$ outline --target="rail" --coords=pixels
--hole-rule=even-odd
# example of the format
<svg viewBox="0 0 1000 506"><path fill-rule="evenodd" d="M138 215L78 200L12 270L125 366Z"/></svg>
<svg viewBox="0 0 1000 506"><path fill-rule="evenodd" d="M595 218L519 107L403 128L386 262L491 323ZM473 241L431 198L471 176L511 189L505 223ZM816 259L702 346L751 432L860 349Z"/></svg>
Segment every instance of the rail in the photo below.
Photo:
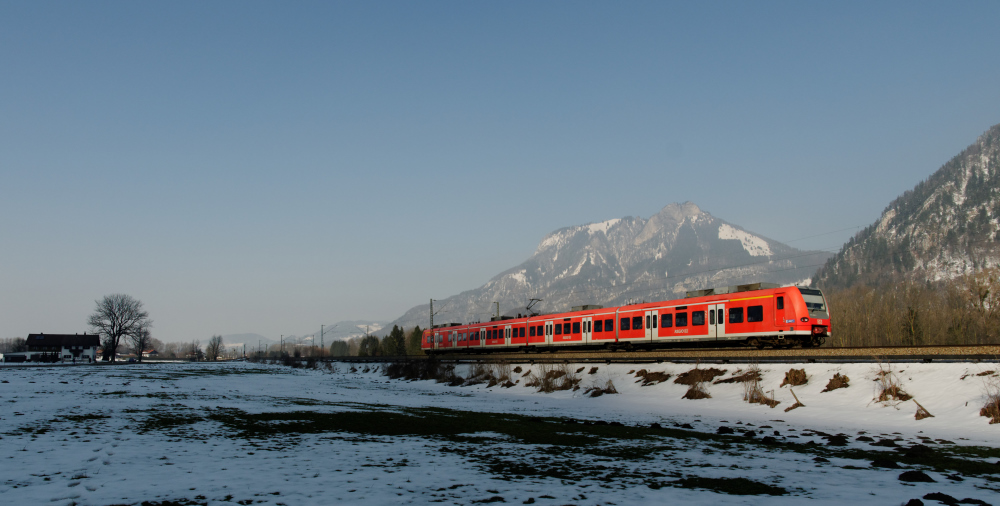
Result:
<svg viewBox="0 0 1000 506"><path fill-rule="evenodd" d="M526 353L522 352L458 353L437 354L432 357L442 362L459 363L495 362L500 361L527 363L580 363L601 362L605 363L702 362L740 363L745 362L775 363L792 362L826 362L830 363L890 361L895 362L967 362L1000 361L1000 345L937 345L933 346L862 347L770 349L762 350L743 348L677 349L661 349L645 351L561 350ZM322 357L323 361L370 363L429 359L429 355L413 356L353 357Z"/></svg>

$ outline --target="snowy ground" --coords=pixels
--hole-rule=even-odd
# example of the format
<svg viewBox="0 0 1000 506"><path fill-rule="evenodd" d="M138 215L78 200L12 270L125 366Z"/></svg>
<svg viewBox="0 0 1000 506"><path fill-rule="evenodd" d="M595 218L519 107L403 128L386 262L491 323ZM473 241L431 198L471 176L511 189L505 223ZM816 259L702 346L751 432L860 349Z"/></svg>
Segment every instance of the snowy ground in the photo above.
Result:
<svg viewBox="0 0 1000 506"><path fill-rule="evenodd" d="M338 363L336 372L239 363L0 368L0 504L227 504L430 503L643 504L658 501L716 504L844 504L897 504L936 493L1000 505L1000 427L979 416L987 386L997 380L998 364L896 364L891 367L906 390L935 417L916 420L913 400L888 406L874 402L877 368L870 364L763 365L763 386L780 403L775 408L743 402L743 384L707 384L711 399L681 399L689 387L674 383L676 376L693 368L688 364L630 365L568 366L581 377L581 390L543 394L523 385L531 366L523 363L515 387L451 386L430 381L391 381L376 371ZM805 368L810 382L793 390L805 406L784 412L794 401L788 387L778 387L789 368ZM642 387L632 370L670 373L669 381ZM620 393L593 398L582 395L589 385L604 386L610 379ZM821 393L835 372L850 377L850 387ZM921 470L934 482L904 482L900 474ZM711 366L727 370L717 381L745 372L746 365ZM734 429L732 434L717 434L719 427ZM468 378L464 365L455 372Z"/></svg>

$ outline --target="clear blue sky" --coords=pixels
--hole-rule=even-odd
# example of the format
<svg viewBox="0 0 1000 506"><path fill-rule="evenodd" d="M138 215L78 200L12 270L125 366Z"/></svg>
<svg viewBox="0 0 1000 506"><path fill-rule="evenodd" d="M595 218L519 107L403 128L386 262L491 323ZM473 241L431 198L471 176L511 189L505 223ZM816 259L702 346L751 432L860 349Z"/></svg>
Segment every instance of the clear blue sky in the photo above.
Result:
<svg viewBox="0 0 1000 506"><path fill-rule="evenodd" d="M831 232L872 223L891 199L917 184L1000 119L1000 2L329 2L1 2L0 12L0 338L35 332L82 332L97 297L122 291L142 299L156 322L153 335L165 341L206 339L216 333L300 334L344 318L393 319L414 305L472 288L529 257L542 237L557 228L631 215L648 217L670 202L695 201L702 209L747 229L801 248L836 249L856 230Z"/></svg>

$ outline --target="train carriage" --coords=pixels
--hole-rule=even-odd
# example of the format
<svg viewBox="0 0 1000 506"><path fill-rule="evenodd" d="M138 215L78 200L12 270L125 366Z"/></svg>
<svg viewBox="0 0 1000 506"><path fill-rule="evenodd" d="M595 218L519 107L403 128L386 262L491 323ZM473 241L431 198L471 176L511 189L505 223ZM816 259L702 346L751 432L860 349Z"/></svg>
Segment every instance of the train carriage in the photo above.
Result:
<svg viewBox="0 0 1000 506"><path fill-rule="evenodd" d="M428 352L481 351L500 349L539 349L604 347L611 348L639 348L709 342L757 347L812 346L821 345L829 335L831 324L826 300L820 290L794 286L781 287L773 284L757 283L688 292L684 299L606 308L599 306L578 306L565 313L509 318L504 316L485 323L465 324L449 323L425 330L421 348Z"/></svg>

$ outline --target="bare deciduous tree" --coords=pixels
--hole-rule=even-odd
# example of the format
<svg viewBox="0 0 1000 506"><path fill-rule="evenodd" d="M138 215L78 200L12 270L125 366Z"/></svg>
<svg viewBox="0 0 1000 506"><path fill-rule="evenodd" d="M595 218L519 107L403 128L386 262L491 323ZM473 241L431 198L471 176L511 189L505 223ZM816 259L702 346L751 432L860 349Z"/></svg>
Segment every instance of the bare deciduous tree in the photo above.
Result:
<svg viewBox="0 0 1000 506"><path fill-rule="evenodd" d="M137 357L138 361L142 362L142 354L150 345L153 339L147 326L143 326L127 336L131 350Z"/></svg>
<svg viewBox="0 0 1000 506"><path fill-rule="evenodd" d="M223 350L223 340L221 335L213 335L206 346L205 353L207 360L214 361L218 359Z"/></svg>
<svg viewBox="0 0 1000 506"><path fill-rule="evenodd" d="M106 295L103 299L96 301L96 310L88 319L88 324L94 331L102 336L103 352L104 359L109 359L114 363L117 350L123 337L134 335L152 326L152 322L143 307L142 302L131 296L124 294Z"/></svg>

